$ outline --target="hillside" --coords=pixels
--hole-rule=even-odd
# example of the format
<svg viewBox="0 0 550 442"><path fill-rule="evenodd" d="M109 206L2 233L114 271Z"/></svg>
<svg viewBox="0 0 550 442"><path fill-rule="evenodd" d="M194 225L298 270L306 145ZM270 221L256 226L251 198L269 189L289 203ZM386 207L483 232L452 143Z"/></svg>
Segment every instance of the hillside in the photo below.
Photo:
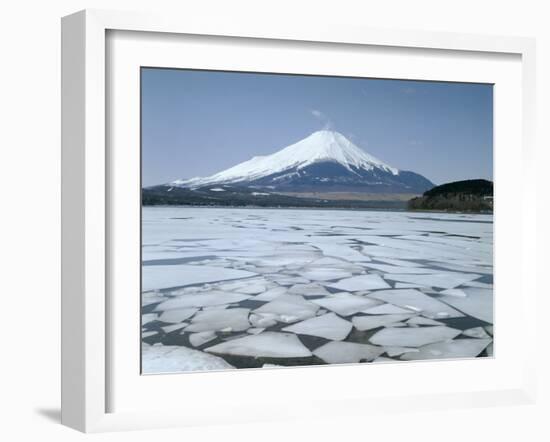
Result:
<svg viewBox="0 0 550 442"><path fill-rule="evenodd" d="M414 198L409 201L408 206L408 210L426 210L449 211L480 212L492 212L493 208L493 182L482 179L466 180L442 184L424 192L423 196Z"/></svg>

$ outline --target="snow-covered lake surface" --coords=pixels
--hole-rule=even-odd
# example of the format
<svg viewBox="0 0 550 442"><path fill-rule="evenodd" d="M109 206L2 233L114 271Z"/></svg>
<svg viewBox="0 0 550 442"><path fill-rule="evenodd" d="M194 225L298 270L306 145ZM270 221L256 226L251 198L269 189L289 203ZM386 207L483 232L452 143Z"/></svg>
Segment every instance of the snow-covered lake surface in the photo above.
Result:
<svg viewBox="0 0 550 442"><path fill-rule="evenodd" d="M380 362L493 356L493 215L421 213L377 211L233 208L174 208L144 207L142 223L142 365L144 373L151 373L367 362Z"/></svg>

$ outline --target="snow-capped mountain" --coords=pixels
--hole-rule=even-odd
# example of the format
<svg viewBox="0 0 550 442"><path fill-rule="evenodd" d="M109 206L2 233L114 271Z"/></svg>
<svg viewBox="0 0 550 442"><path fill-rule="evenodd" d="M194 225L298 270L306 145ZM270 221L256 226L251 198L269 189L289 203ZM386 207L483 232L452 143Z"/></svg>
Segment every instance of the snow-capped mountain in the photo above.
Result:
<svg viewBox="0 0 550 442"><path fill-rule="evenodd" d="M341 134L335 131L321 130L314 133L298 142L267 156L258 156L208 177L199 177L186 180L177 180L167 185L178 187L193 189L214 185L236 185L257 188L262 188L282 192L360 192L383 193L421 193L435 186L429 180L413 172L400 170L390 166L362 150Z"/></svg>

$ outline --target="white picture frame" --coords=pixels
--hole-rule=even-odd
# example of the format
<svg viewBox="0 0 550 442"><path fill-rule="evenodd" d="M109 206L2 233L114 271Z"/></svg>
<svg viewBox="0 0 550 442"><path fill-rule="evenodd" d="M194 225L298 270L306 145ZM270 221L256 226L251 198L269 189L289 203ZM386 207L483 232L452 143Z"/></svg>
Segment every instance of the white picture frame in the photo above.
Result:
<svg viewBox="0 0 550 442"><path fill-rule="evenodd" d="M110 309L109 245L112 241L112 204L109 169L118 165L110 164L106 123L109 117L108 98L110 77L106 76L109 52L106 38L109 32L140 32L168 36L186 35L265 40L284 43L338 44L340 48L367 46L382 50L391 48L436 50L445 53L470 53L481 59L490 54L503 54L517 57L521 66L521 121L514 122L519 127L523 173L531 171L534 154L535 52L534 40L525 38L368 29L322 24L303 26L279 23L218 22L189 17L175 17L93 10L85 10L62 19L62 375L62 424L87 432L207 424L212 418L198 405L194 413L172 406L159 410L118 410L109 405L109 395L114 386L110 372L113 359L109 333L116 318ZM515 367L513 379L505 385L450 392L436 389L424 395L378 395L375 404L366 396L312 398L310 409L272 406L252 413L238 413L234 410L247 410L246 403L224 411L221 407L214 415L217 422L248 422L294 416L304 417L370 413L377 409L393 412L414 408L431 409L530 403L534 402L536 358L533 348L527 344L523 351L521 367ZM518 244L523 274L535 257L536 193L522 189L520 196L522 207L517 219L521 229ZM520 289L523 318L535 317L536 289L534 280L522 277ZM279 376L254 372L247 375L250 382L264 382L271 375L276 382L295 376L293 370L279 370ZM535 335L535 323L524 320L521 324L524 339ZM330 367L333 373L357 374L356 367ZM463 369L476 370L469 363L463 360ZM507 253L496 244L495 253ZM376 370L396 370L380 365ZM209 382L196 376L195 382ZM166 383L177 382L168 376Z"/></svg>

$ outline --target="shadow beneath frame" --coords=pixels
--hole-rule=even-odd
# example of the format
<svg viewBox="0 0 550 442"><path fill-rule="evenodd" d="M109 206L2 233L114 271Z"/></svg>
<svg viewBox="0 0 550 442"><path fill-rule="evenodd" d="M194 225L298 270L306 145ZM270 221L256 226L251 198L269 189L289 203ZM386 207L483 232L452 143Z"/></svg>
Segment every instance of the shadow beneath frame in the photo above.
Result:
<svg viewBox="0 0 550 442"><path fill-rule="evenodd" d="M54 423L61 423L61 410L58 408L37 408L39 409L35 409L36 414L40 415L41 416L47 420Z"/></svg>

